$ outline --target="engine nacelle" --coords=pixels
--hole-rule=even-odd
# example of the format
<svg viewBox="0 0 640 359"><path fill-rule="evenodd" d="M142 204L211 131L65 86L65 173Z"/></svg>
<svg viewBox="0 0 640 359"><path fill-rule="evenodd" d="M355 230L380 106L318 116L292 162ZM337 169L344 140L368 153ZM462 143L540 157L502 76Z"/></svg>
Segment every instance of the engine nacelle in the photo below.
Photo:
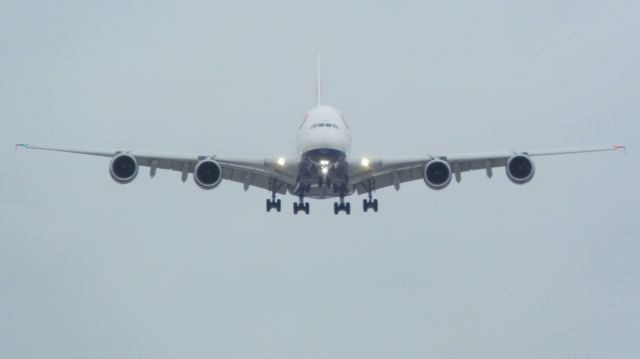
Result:
<svg viewBox="0 0 640 359"><path fill-rule="evenodd" d="M121 153L113 157L110 163L109 170L111 176L114 181L121 184L125 184L129 183L134 180L138 173L138 164L134 156L125 153Z"/></svg>
<svg viewBox="0 0 640 359"><path fill-rule="evenodd" d="M435 159L428 162L425 167L424 172L424 180L428 187L435 190L439 190L444 188L448 186L451 181L452 175L451 167L448 162L439 159Z"/></svg>
<svg viewBox="0 0 640 359"><path fill-rule="evenodd" d="M196 164L194 172L194 179L197 185L201 188L207 190L212 189L218 186L222 179L222 167L215 161L211 159L202 160Z"/></svg>
<svg viewBox="0 0 640 359"><path fill-rule="evenodd" d="M524 184L528 182L533 178L535 171L535 167L533 161L527 156L522 154L518 154L513 156L508 159L506 166L506 173L508 177L513 183L518 184Z"/></svg>

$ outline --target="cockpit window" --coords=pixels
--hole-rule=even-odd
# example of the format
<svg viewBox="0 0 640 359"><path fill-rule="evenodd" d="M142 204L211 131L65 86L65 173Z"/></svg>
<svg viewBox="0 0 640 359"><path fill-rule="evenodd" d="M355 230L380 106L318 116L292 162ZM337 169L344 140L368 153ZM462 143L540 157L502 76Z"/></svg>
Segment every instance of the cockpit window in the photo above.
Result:
<svg viewBox="0 0 640 359"><path fill-rule="evenodd" d="M311 126L310 129L313 129L317 127L331 127L335 129L339 129L339 128L336 124L328 123L316 123Z"/></svg>

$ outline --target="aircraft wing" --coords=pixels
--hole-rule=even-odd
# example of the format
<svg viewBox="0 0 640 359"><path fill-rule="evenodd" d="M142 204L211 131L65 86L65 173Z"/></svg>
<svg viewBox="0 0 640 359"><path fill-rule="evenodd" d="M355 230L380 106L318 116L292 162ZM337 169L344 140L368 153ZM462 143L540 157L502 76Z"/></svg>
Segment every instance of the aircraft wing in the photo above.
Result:
<svg viewBox="0 0 640 359"><path fill-rule="evenodd" d="M485 170L490 178L493 168L505 167L510 157L517 155L525 155L530 157L612 151L626 148L620 145L563 149L553 149L522 151L506 151L465 154L451 154L429 155L422 158L396 160L372 159L353 161L349 165L351 182L358 194L366 193L370 191L392 186L398 190L401 183L407 182L424 178L425 167L429 161L438 159L448 163L457 181L460 181L462 172L477 170Z"/></svg>
<svg viewBox="0 0 640 359"><path fill-rule="evenodd" d="M222 179L242 183L245 190L253 186L283 194L287 192L287 186L293 186L296 182L296 176L297 162L289 160L280 165L277 159L245 159L231 158L208 154L180 154L128 151L130 150L103 150L57 147L20 144L15 147L37 150L53 151L112 158L117 155L125 153L134 156L139 166L149 167L151 177L155 175L157 169L173 170L182 173L182 181L186 180L189 174L193 173L197 163L204 159L214 159L222 169Z"/></svg>

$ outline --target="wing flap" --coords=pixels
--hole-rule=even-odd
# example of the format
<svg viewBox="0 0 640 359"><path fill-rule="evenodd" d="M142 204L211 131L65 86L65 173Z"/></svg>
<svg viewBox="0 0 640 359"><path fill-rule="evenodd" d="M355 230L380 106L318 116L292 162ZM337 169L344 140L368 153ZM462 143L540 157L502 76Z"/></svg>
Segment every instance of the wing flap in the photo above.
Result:
<svg viewBox="0 0 640 359"><path fill-rule="evenodd" d="M370 189L372 190L379 189L391 186L398 186L403 183L409 182L418 179L422 178L422 170L424 165L413 163L409 166L391 168L387 170L366 172L355 178L354 182L357 183L355 188L358 194L367 193ZM426 161L422 161L421 163L426 163Z"/></svg>

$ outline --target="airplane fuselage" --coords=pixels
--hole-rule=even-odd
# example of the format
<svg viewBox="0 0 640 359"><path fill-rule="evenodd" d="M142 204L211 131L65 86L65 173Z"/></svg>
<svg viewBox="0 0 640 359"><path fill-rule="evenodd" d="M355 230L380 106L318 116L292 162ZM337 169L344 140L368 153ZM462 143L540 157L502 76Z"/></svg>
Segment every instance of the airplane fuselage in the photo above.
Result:
<svg viewBox="0 0 640 359"><path fill-rule="evenodd" d="M299 127L296 140L296 148L301 159L298 166L298 182L292 192L296 195L302 195L313 198L326 198L349 195L352 191L349 185L348 167L347 156L351 147L351 131L346 121L341 113L333 107L320 105L313 108L306 112L303 121Z"/></svg>

